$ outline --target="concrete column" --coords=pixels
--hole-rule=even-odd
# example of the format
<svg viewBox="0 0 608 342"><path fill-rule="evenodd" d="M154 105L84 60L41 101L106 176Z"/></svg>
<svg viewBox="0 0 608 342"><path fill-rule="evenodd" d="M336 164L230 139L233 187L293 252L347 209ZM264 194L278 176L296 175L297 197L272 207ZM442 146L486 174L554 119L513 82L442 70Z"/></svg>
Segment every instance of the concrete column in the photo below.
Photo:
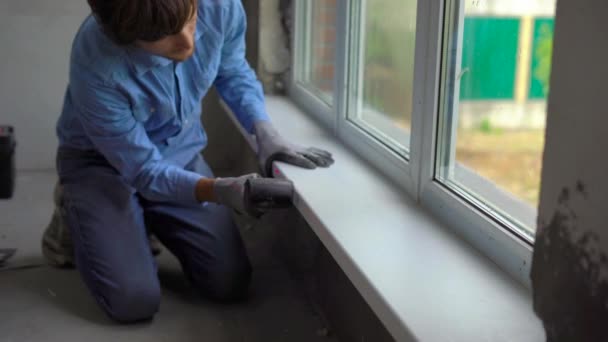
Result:
<svg viewBox="0 0 608 342"><path fill-rule="evenodd" d="M608 238L608 162L606 158L608 117L606 108L608 69L608 23L605 18L608 8L608 2L601 0L559 0L557 4L553 65L548 110L547 130L539 213L539 228L537 234L531 275L533 287L534 309L543 321L547 332L548 341L608 341Z"/></svg>

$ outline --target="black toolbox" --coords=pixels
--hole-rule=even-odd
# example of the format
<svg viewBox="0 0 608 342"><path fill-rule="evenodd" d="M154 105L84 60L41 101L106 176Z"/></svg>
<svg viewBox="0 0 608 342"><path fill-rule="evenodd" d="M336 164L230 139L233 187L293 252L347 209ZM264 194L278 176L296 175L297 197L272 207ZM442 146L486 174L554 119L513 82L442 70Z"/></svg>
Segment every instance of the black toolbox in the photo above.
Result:
<svg viewBox="0 0 608 342"><path fill-rule="evenodd" d="M0 199L8 199L12 197L14 189L16 169L15 162L15 150L16 144L13 127L9 126L0 126Z"/></svg>

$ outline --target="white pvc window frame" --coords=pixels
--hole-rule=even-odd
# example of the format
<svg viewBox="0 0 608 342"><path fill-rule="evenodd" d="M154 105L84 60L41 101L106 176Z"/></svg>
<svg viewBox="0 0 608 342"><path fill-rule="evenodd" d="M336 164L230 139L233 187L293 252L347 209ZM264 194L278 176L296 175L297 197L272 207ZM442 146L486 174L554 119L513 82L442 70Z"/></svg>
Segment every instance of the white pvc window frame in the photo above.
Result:
<svg viewBox="0 0 608 342"><path fill-rule="evenodd" d="M307 44L307 21L310 17L309 2L314 0L295 1L294 42L295 47L292 78L289 84L289 95L293 101L329 130L345 144L414 198L424 207L525 286L530 287L529 273L532 255L532 243L515 235L504 223L491 216L460 194L436 180L435 166L437 154L440 104L442 100L442 71L445 66L444 43L444 25L461 25L453 20L460 0L418 0L417 11L414 81L411 137L407 157L393 150L373 136L348 120L349 94L357 84L348 77L360 77L351 73L349 68L350 36L354 30L350 16L352 3L365 0L338 0L337 21L336 73L333 106L329 106L298 80L303 74L302 67L307 65L303 59L306 55L302 50Z"/></svg>
<svg viewBox="0 0 608 342"><path fill-rule="evenodd" d="M387 144L348 119L347 111L352 105L349 101L348 95L350 91L358 91L352 88L359 86L360 82L356 82L350 77L360 77L360 75L351 75L348 61L351 60L350 38L352 19L348 14L352 11L354 2L347 0L338 0L336 33L337 37L333 106L330 106L315 95L314 89L308 88L306 82L302 82L305 72L307 54L298 49L306 47L309 41L306 30L309 26L310 6L311 1L295 1L294 40L293 44L296 48L293 63L294 67L289 86L289 94L292 100L323 125L348 146L355 150L368 162L375 167L392 181L410 194L416 191L411 155L387 147ZM363 2L368 0L357 0Z"/></svg>

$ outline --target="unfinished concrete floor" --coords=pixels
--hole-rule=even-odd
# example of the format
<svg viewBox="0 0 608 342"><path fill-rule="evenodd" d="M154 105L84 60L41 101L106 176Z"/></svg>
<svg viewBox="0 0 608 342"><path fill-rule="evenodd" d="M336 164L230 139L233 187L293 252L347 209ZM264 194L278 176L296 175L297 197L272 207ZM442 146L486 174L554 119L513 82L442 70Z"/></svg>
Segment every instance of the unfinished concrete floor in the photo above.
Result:
<svg viewBox="0 0 608 342"><path fill-rule="evenodd" d="M311 341L328 341L333 340L319 335L322 324L281 265L258 267L254 270L251 300L241 304L223 305L210 302L197 296L183 277L175 259L165 250L159 258L159 276L163 285L163 297L160 311L152 322L127 326L113 324L99 309L87 291L75 270L61 270L45 267L22 270L0 270L0 342L27 341L84 341L88 342L101 341ZM18 254L8 264L14 266L43 262L40 250L40 238L52 212L52 190L55 179L54 172L21 172L18 177L17 189L14 199L10 201L0 201L0 248L19 248Z"/></svg>

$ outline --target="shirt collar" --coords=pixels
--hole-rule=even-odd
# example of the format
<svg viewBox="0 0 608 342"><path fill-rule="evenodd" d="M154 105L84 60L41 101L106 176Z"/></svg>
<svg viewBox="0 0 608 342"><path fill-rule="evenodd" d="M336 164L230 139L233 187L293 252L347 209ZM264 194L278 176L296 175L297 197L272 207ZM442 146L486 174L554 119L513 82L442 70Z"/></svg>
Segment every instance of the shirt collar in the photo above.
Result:
<svg viewBox="0 0 608 342"><path fill-rule="evenodd" d="M152 54L140 48L133 46L127 47L127 51L130 60L138 75L140 75L155 67L162 66L166 66L172 63L172 60L164 57Z"/></svg>
<svg viewBox="0 0 608 342"><path fill-rule="evenodd" d="M173 62L173 61L165 57L160 56L152 54L140 48L133 46L127 47L127 50L130 60L139 76L146 72L155 67L163 66L167 66ZM197 44L203 34L203 29L199 21L195 35L195 43Z"/></svg>
<svg viewBox="0 0 608 342"><path fill-rule="evenodd" d="M198 42L198 41L201 37L203 34L204 28L204 24L203 19L201 16L200 10L197 18L197 22L195 36L195 41Z"/></svg>

